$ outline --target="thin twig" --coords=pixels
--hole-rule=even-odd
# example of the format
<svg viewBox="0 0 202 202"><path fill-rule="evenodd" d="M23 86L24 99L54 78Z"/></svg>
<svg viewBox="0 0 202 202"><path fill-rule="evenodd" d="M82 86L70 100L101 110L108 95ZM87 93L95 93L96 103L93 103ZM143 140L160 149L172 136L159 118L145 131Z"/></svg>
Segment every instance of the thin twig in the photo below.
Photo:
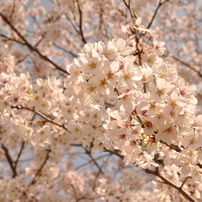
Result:
<svg viewBox="0 0 202 202"><path fill-rule="evenodd" d="M74 30L77 34L80 34L79 30L77 30L77 28L67 14L65 16L66 18L70 23Z"/></svg>
<svg viewBox="0 0 202 202"><path fill-rule="evenodd" d="M63 51L68 54L69 54L73 57L78 57L78 55L60 46L54 43L53 44L54 46L59 49Z"/></svg>
<svg viewBox="0 0 202 202"><path fill-rule="evenodd" d="M162 2L162 0L159 0L159 3L156 9L155 10L151 20L147 27L148 30L150 27L151 27L156 16L158 11L162 5L166 3L166 2L170 0L166 0Z"/></svg>
<svg viewBox="0 0 202 202"><path fill-rule="evenodd" d="M49 148L47 151L47 154L39 169L38 169L36 174L32 181L28 184L31 185L32 185L36 183L38 178L41 174L41 173L49 158L51 150Z"/></svg>
<svg viewBox="0 0 202 202"><path fill-rule="evenodd" d="M14 168L17 169L17 165L19 161L21 155L23 151L25 144L25 143L23 140L20 148L20 150L16 159L14 162Z"/></svg>
<svg viewBox="0 0 202 202"><path fill-rule="evenodd" d="M16 0L14 0L12 8L12 11L10 15L10 21L12 21L13 15L15 11L16 4Z"/></svg>
<svg viewBox="0 0 202 202"><path fill-rule="evenodd" d="M102 173L104 176L104 173L99 165L92 155L90 151L87 151L89 150L85 148L86 153L87 153L94 164L98 169L100 173Z"/></svg>
<svg viewBox="0 0 202 202"><path fill-rule="evenodd" d="M189 178L191 178L191 176L187 176L179 188L182 189L184 185Z"/></svg>
<svg viewBox="0 0 202 202"><path fill-rule="evenodd" d="M171 57L182 64L186 66L190 69L198 74L198 76L202 78L202 73L194 68L189 64L181 60L175 56L171 56Z"/></svg>
<svg viewBox="0 0 202 202"><path fill-rule="evenodd" d="M128 3L126 3L126 0L123 0L124 5L126 6L132 18L137 18L136 14L132 12L131 7L131 2L132 1L128 0Z"/></svg>
<svg viewBox="0 0 202 202"><path fill-rule="evenodd" d="M23 57L23 58L16 62L17 65L24 61L32 52L32 50L30 50L30 52ZM41 43L45 36L45 35L40 38L42 39L38 39L40 40L34 45L34 48L38 48L36 47Z"/></svg>
<svg viewBox="0 0 202 202"><path fill-rule="evenodd" d="M90 163L94 161L92 159L87 162L82 164L75 168L75 170L78 170L83 167L90 164ZM111 156L111 154L107 154L100 156L96 158L93 159L96 160L96 161L100 159L104 158L108 156Z"/></svg>
<svg viewBox="0 0 202 202"><path fill-rule="evenodd" d="M18 43L24 46L26 44L20 41L9 37L2 34L0 34L0 37L2 37L8 40L9 41L13 41Z"/></svg>

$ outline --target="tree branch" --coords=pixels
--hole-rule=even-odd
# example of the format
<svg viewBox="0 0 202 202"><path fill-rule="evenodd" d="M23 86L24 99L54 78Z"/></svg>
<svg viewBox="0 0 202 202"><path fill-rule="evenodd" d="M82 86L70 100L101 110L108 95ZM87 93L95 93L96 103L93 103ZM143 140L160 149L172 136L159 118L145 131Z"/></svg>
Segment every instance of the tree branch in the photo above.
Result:
<svg viewBox="0 0 202 202"><path fill-rule="evenodd" d="M198 76L202 78L202 73L199 71L195 69L189 64L185 62L174 56L171 56L171 57L182 64L186 66L193 71L198 74Z"/></svg>
<svg viewBox="0 0 202 202"><path fill-rule="evenodd" d="M158 169L158 166L155 171L148 169L143 169L144 172L151 174L160 178L164 184L166 184L174 188L175 189L189 201L192 202L196 202L196 200L188 193L182 189L183 185L183 184L179 187L175 185L175 184L164 177L160 175L160 173ZM114 150L105 149L104 151L108 152L117 156L121 158L122 160L123 158L123 156L121 154Z"/></svg>
<svg viewBox="0 0 202 202"><path fill-rule="evenodd" d="M50 63L57 69L61 71L66 74L70 74L69 73L58 65L45 55L44 55L36 48L31 45L20 32L16 29L4 15L0 13L1 18L7 23L10 27L21 39L24 43L24 45L32 51L38 54L41 58Z"/></svg>
<svg viewBox="0 0 202 202"><path fill-rule="evenodd" d="M147 169L143 170L147 173L151 174L160 178L163 182L163 183L168 185L174 188L175 189L181 194L189 201L192 202L196 202L196 200L190 195L185 191L182 188L183 183L180 187L177 186L173 183L161 175L158 168L157 167L155 171L153 171L149 169Z"/></svg>
<svg viewBox="0 0 202 202"><path fill-rule="evenodd" d="M43 114L39 112L38 113L35 109L31 109L27 107L19 106L11 106L11 108L15 108L20 110L21 109L27 110L32 112L36 114L42 118L47 122L52 123L54 125L58 126L62 128L66 131L70 133L71 133L65 126L63 123L62 125L57 123L58 122L55 122Z"/></svg>

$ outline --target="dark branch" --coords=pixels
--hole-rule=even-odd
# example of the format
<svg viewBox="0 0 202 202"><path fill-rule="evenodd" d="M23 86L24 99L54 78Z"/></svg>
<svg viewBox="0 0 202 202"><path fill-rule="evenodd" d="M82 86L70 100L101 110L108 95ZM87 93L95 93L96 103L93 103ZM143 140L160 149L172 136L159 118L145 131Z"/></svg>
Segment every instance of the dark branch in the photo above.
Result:
<svg viewBox="0 0 202 202"><path fill-rule="evenodd" d="M16 167L15 168L14 163L10 155L9 150L5 147L3 143L2 142L1 146L4 151L5 155L6 158L11 169L13 174L12 177L15 178L17 176Z"/></svg>
<svg viewBox="0 0 202 202"><path fill-rule="evenodd" d="M84 44L88 43L87 42L84 36L83 29L83 15L80 5L79 0L76 0L79 13L79 27L81 38Z"/></svg>
<svg viewBox="0 0 202 202"><path fill-rule="evenodd" d="M170 145L165 142L161 140L159 142L174 150L179 153L181 152L181 149L176 145L172 144Z"/></svg>

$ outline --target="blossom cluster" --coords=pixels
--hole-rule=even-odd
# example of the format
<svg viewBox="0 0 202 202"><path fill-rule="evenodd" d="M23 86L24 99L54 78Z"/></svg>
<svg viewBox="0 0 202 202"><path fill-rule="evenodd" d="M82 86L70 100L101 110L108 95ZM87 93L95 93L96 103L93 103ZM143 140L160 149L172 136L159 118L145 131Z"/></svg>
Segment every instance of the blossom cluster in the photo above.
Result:
<svg viewBox="0 0 202 202"><path fill-rule="evenodd" d="M29 75L22 74L20 75L1 73L1 112L4 117L13 116L20 120L15 122L20 128L24 141L29 142L35 147L42 147L54 149L60 145L64 146L72 143L90 147L94 150L104 150L113 148L120 151L126 163L133 163L139 167L145 169L159 166L155 158L158 153L160 160L166 161L167 165L174 164L182 169L182 179L187 175L197 175L201 161L201 151L200 147L201 137L201 116L195 116L194 112L197 101L194 95L195 87L187 85L183 79L179 77L175 67L160 58L165 49L163 42L158 42L157 35L141 26L141 20L137 19L135 25L130 25L124 28L127 38L109 41L106 45L102 42L85 45L84 50L75 61L67 66L67 71L70 75L63 81L59 78L37 79L34 83L29 79ZM33 121L26 120L26 117L20 117L19 110L27 110L36 114ZM192 182L201 189L199 181L193 178ZM170 153L166 152L171 149Z"/></svg>

